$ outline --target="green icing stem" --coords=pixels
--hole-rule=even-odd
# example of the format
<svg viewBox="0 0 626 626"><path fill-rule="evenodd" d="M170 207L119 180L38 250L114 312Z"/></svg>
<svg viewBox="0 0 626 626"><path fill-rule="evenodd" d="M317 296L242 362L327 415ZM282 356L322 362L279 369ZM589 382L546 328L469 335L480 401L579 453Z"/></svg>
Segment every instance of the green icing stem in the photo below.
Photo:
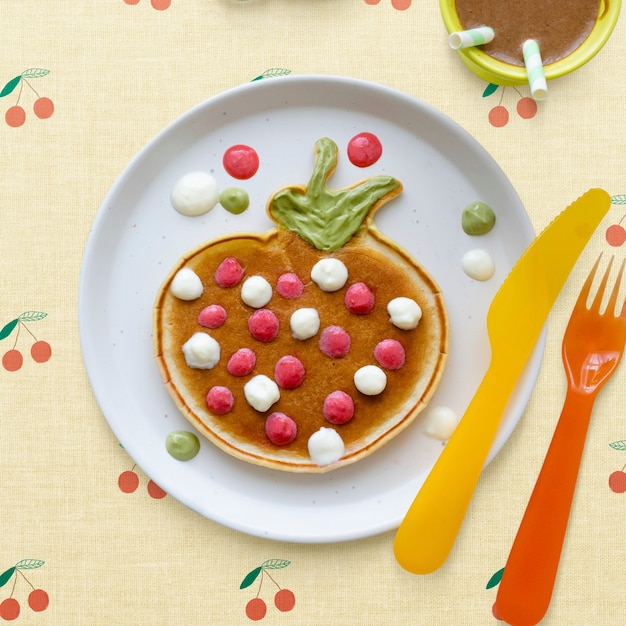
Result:
<svg viewBox="0 0 626 626"><path fill-rule="evenodd" d="M268 203L268 214L279 224L297 234L316 248L323 251L334 251L344 246L360 228L363 222L374 206L384 203L389 195L402 188L401 183L391 176L377 176L371 177L354 186L340 189L332 189L327 186L328 179L336 167L338 150L337 146L330 138L322 138L315 143L316 157L313 173L305 190L300 187L289 187L279 190Z"/></svg>

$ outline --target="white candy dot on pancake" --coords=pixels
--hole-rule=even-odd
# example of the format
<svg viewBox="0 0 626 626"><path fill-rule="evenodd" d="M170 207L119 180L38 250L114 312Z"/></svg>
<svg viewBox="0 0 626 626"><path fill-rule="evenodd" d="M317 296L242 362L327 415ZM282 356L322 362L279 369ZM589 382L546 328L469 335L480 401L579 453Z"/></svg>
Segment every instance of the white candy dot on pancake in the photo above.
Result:
<svg viewBox="0 0 626 626"><path fill-rule="evenodd" d="M376 365L367 365L357 370L354 375L354 384L359 391L365 395L378 395L385 389L387 382L387 377L384 371Z"/></svg>
<svg viewBox="0 0 626 626"><path fill-rule="evenodd" d="M334 258L325 258L317 262L313 267L311 271L311 278L318 286L322 290L328 292L333 292L342 288L345 284L348 278L348 270L344 263L338 259Z"/></svg>
<svg viewBox="0 0 626 626"><path fill-rule="evenodd" d="M418 303L411 298L403 297L396 297L389 302L387 306L387 310L389 314L391 323L402 330L410 330L416 328L422 316L422 311Z"/></svg>
<svg viewBox="0 0 626 626"><path fill-rule="evenodd" d="M290 327L294 338L301 340L306 340L316 335L320 327L320 319L318 311L314 308L300 308L293 312L290 319Z"/></svg>
<svg viewBox="0 0 626 626"><path fill-rule="evenodd" d="M256 410L260 412L265 412L275 403L280 399L280 391L277 384L273 380L263 374L252 377L244 386L244 395L249 405Z"/></svg>
<svg viewBox="0 0 626 626"><path fill-rule="evenodd" d="M308 441L308 450L312 461L317 465L322 466L331 464L340 459L343 454L345 449L345 445L342 438L333 428L322 427L311 435Z"/></svg>
<svg viewBox="0 0 626 626"><path fill-rule="evenodd" d="M273 291L269 282L261 276L254 275L246 279L242 285L241 290L241 298L244 303L254 308L260 308L266 305L272 297Z"/></svg>
<svg viewBox="0 0 626 626"><path fill-rule="evenodd" d="M212 369L219 362L220 356L220 345L215 339L206 333L202 332L196 332L183 344L182 349L187 365L196 369Z"/></svg>
<svg viewBox="0 0 626 626"><path fill-rule="evenodd" d="M202 295L204 288L201 280L194 271L189 268L181 268L175 275L170 285L170 292L176 297L182 300L189 301L197 299Z"/></svg>

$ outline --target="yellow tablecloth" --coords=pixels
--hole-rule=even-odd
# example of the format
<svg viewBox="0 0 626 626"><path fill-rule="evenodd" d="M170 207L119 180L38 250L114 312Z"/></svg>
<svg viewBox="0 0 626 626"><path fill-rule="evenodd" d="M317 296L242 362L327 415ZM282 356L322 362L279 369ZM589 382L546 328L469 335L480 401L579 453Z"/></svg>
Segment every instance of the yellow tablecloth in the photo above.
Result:
<svg viewBox="0 0 626 626"><path fill-rule="evenodd" d="M12 597L21 607L15 623L73 625L249 624L245 604L258 593L268 605L264 625L491 624L495 590L486 584L504 564L559 413L565 387L559 344L578 290L599 251L607 248L603 231L626 214L624 93L626 38L623 19L597 57L577 71L550 84L550 96L529 120L517 115L516 102L529 95L528 87L506 87L484 96L486 84L468 71L449 47L436 0L170 0L2 0L1 7L0 113L2 299L0 327L30 312L17 341L26 358L18 371L0 369L1 473L0 602ZM519 425L499 456L484 472L454 550L442 568L430 576L412 576L398 566L392 553L393 532L347 543L302 545L260 539L217 525L155 490L113 435L91 392L80 351L77 312L78 278L87 237L102 200L129 160L161 129L191 107L231 87L245 83L274 67L296 74L328 74L361 78L394 87L429 103L463 126L494 156L517 189L537 232L570 202L591 187L604 188L615 204L582 256L550 316L546 351L536 388ZM608 476L626 464L626 453L617 443L626 439L623 369L599 395L592 420L555 591L545 624L611 626L623 623L625 614L626 496L609 490ZM251 571L272 559L283 560L280 567L242 590L241 583ZM272 598L279 587L292 590L297 602L290 612L277 611ZM30 359L28 346L36 340L49 343L53 356L42 364ZM139 487L128 495L118 488L118 475L133 468L139 478ZM507 108L507 124L495 127L488 115L495 106ZM0 340L2 354L14 347L16 331ZM0 617L8 616L15 603L0 604ZM40 117L32 111L38 99Z"/></svg>

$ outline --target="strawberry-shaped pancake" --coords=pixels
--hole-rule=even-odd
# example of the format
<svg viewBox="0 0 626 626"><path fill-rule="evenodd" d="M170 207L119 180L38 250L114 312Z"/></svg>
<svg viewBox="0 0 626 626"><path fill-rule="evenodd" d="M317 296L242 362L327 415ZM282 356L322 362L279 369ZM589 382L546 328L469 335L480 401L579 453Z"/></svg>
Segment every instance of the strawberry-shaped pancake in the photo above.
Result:
<svg viewBox="0 0 626 626"><path fill-rule="evenodd" d="M184 416L207 438L229 454L259 465L292 472L325 472L356 461L370 454L409 425L429 401L442 375L447 356L448 324L441 292L431 277L410 255L384 236L371 219L378 208L401 192L401 183L390 176L374 176L347 188L331 189L327 181L337 165L337 145L324 137L316 142L314 171L308 184L281 188L268 200L267 211L277 227L262 233L231 234L204 244L178 261L158 293L154 314L154 335L156 359L166 387Z"/></svg>

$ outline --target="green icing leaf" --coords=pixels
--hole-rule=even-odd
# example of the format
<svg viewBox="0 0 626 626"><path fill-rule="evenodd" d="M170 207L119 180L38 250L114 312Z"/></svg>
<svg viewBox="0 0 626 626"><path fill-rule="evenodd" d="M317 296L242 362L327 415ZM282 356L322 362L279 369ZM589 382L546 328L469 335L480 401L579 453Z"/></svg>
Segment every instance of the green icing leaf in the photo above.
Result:
<svg viewBox="0 0 626 626"><path fill-rule="evenodd" d="M496 92L499 86L499 85L491 83L489 83L485 89L482 95L483 98L487 97L491 95Z"/></svg>
<svg viewBox="0 0 626 626"><path fill-rule="evenodd" d="M4 339L10 335L19 322L19 318L16 318L5 325L0 331L0 340Z"/></svg>
<svg viewBox="0 0 626 626"><path fill-rule="evenodd" d="M7 83L5 85L0 93L0 97L6 96L12 93L22 79L21 74L12 79Z"/></svg>
<svg viewBox="0 0 626 626"><path fill-rule="evenodd" d="M504 568L502 568L494 574L493 575L490 579L487 584L486 589L490 589L498 585L501 581L504 572Z"/></svg>
<svg viewBox="0 0 626 626"><path fill-rule="evenodd" d="M616 441L608 444L613 449L622 451L626 450L626 440L619 440L621 441Z"/></svg>
<svg viewBox="0 0 626 626"><path fill-rule="evenodd" d="M268 559L260 566L264 569L273 570L281 569L287 567L291 562L287 560L281 559Z"/></svg>
<svg viewBox="0 0 626 626"><path fill-rule="evenodd" d="M15 568L21 570L25 570L36 569L44 565L45 562L43 560L35 559L22 559L16 564Z"/></svg>
<svg viewBox="0 0 626 626"><path fill-rule="evenodd" d="M313 173L304 191L301 187L289 187L279 190L270 201L268 211L271 217L281 225L297 234L319 250L332 251L339 249L359 230L364 220L372 208L379 203L386 201L388 196L401 188L401 183L391 176L377 176L371 177L352 187L332 189L327 186L328 179L336 167L338 150L336 145L331 139L323 138L315 142L316 156Z"/></svg>
<svg viewBox="0 0 626 626"><path fill-rule="evenodd" d="M0 587L4 586L10 579L13 575L16 569L16 567L11 567L8 569L0 575Z"/></svg>
<svg viewBox="0 0 626 626"><path fill-rule="evenodd" d="M244 589L252 585L262 571L263 567L259 566L248 573L240 585L240 589Z"/></svg>

